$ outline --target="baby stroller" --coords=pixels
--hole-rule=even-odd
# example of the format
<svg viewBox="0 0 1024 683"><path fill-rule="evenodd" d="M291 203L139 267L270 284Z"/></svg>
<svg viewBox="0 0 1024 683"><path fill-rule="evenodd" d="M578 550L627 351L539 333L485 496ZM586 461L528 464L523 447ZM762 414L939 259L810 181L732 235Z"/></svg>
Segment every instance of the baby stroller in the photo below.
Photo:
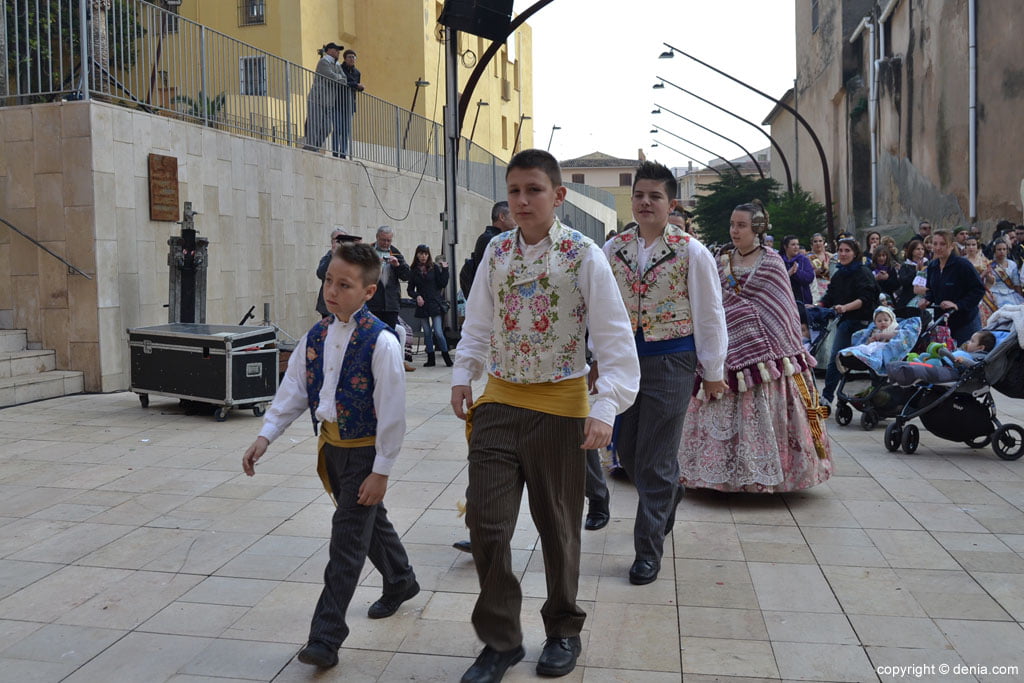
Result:
<svg viewBox="0 0 1024 683"><path fill-rule="evenodd" d="M836 422L841 426L846 426L852 421L854 408L861 413L860 426L865 430L872 430L880 420L898 415L913 391L889 382L885 368L888 362L902 359L931 334L932 325L921 335L921 318L910 317L898 322L897 335L879 352L872 354L857 353L846 354L842 350L837 357L837 366L842 375L836 390ZM862 344L874 332L875 326L873 322L867 328L855 332L851 340L853 347ZM847 390L847 383L864 378L868 379L868 386L855 393Z"/></svg>
<svg viewBox="0 0 1024 683"><path fill-rule="evenodd" d="M908 454L915 453L919 443L919 428L909 422L917 417L928 431L945 440L962 442L974 449L990 445L997 456L1004 460L1015 460L1024 455L1024 428L1016 424L1003 424L997 418L991 389L995 388L1013 398L1024 398L1024 357L1014 330L989 329L997 336L997 345L984 359L965 369L955 381L932 384L919 384L901 411L886 428L884 442L888 451L895 452L901 449Z"/></svg>
<svg viewBox="0 0 1024 683"><path fill-rule="evenodd" d="M814 371L816 376L824 376L825 370L828 363L828 356L829 348L826 343L836 325L836 314L832 309L813 307L807 308L808 328L811 338L807 349L808 353L816 359L817 365Z"/></svg>

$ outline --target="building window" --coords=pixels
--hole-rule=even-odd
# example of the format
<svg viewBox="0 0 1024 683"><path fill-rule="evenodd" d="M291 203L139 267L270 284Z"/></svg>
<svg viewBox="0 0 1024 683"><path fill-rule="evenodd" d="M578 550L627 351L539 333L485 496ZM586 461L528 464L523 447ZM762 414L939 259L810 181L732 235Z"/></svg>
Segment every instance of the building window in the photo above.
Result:
<svg viewBox="0 0 1024 683"><path fill-rule="evenodd" d="M517 91L521 91L521 71L520 64L519 60L516 60L513 65L513 69L514 89Z"/></svg>
<svg viewBox="0 0 1024 683"><path fill-rule="evenodd" d="M503 149L508 149L509 145L508 138L508 119L506 116L502 116L502 145Z"/></svg>
<svg viewBox="0 0 1024 683"><path fill-rule="evenodd" d="M581 184L585 184L585 174L581 173L573 173L571 178L571 182Z"/></svg>
<svg viewBox="0 0 1024 683"><path fill-rule="evenodd" d="M627 187L631 186L632 182L632 173L619 173L619 186L623 187Z"/></svg>
<svg viewBox="0 0 1024 683"><path fill-rule="evenodd" d="M513 128L514 134L513 138L515 142L515 148L512 150L514 154L519 152L520 124L518 123L513 123Z"/></svg>
<svg viewBox="0 0 1024 683"><path fill-rule="evenodd" d="M240 95L267 96L267 73L265 56L256 56L252 57L239 57L240 85Z"/></svg>
<svg viewBox="0 0 1024 683"><path fill-rule="evenodd" d="M266 21L265 4L267 0L239 0L238 4L239 20L239 26L265 25Z"/></svg>
<svg viewBox="0 0 1024 683"><path fill-rule="evenodd" d="M811 19L812 33L817 31L819 27L819 0L811 0Z"/></svg>

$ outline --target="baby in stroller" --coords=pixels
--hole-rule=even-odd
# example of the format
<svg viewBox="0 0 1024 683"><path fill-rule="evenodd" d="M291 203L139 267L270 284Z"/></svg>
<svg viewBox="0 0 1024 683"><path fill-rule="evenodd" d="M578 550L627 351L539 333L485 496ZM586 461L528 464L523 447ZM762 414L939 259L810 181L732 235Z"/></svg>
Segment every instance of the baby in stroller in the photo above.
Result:
<svg viewBox="0 0 1024 683"><path fill-rule="evenodd" d="M950 352L943 347L940 351L939 357L925 361L915 361L893 362L887 366L889 376L892 381L902 386L909 386L916 383L941 383L955 381L966 367L974 365L983 359L996 345L996 336L991 331L979 330L957 350Z"/></svg>
<svg viewBox="0 0 1024 683"><path fill-rule="evenodd" d="M855 345L842 350L837 355L836 364L842 375L837 389L836 420L841 427L852 422L853 408L861 412L861 427L866 430L872 429L880 419L890 417L898 413L906 397L906 391L888 382L886 367L892 361L903 359L918 343L922 320L913 316L898 323L892 308L883 304L875 310L873 324L854 334L852 340ZM848 383L866 376L870 385L859 391L847 388Z"/></svg>

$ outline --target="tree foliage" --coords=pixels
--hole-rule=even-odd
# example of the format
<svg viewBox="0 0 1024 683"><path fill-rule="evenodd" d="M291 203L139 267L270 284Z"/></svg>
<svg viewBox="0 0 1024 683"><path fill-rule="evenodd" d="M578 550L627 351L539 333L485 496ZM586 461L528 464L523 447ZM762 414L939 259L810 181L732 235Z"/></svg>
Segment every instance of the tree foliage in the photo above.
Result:
<svg viewBox="0 0 1024 683"><path fill-rule="evenodd" d="M725 173L717 181L704 185L698 185L699 189L706 190L707 194L697 197L694 212L701 239L706 245L721 244L729 241L729 224L732 211L737 205L749 202L755 198L759 199L767 206L777 199L779 183L771 178L755 178L734 173Z"/></svg>
<svg viewBox="0 0 1024 683"><path fill-rule="evenodd" d="M790 234L798 236L803 246L809 247L811 236L817 232L824 233L826 228L826 214L824 204L815 201L811 195L797 184L792 194L780 193L774 201L767 205L772 231L776 238L776 245L781 247L781 238Z"/></svg>

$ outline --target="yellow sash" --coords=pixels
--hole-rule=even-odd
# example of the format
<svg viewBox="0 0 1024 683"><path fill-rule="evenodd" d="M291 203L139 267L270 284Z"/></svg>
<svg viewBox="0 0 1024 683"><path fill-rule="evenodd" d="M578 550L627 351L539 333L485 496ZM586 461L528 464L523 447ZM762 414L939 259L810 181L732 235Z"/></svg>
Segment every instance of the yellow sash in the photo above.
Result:
<svg viewBox="0 0 1024 683"><path fill-rule="evenodd" d="M326 491L336 506L338 506L327 475L324 452L324 446L328 444L337 447L352 448L375 445L375 436L371 436L352 439L342 439L336 422L321 422L318 443L318 453L317 472Z"/></svg>
<svg viewBox="0 0 1024 683"><path fill-rule="evenodd" d="M466 437L468 442L472 429L472 414L478 406L488 403L498 403L564 417L585 418L589 416L590 408L588 398L586 376L562 381L526 384L509 382L489 374L487 384L482 395L476 399L467 413L466 426Z"/></svg>

